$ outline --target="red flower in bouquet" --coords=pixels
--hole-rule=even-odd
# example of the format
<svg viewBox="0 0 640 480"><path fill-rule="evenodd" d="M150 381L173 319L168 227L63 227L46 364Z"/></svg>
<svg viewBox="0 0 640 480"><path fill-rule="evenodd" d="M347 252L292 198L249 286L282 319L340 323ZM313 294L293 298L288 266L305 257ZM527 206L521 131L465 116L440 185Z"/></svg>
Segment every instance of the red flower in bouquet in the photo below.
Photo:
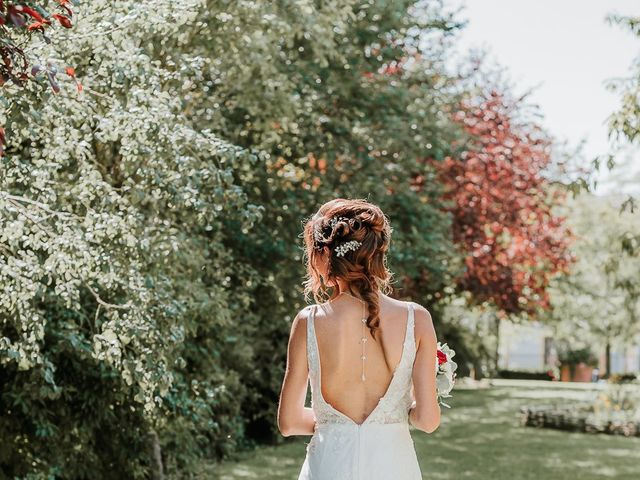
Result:
<svg viewBox="0 0 640 480"><path fill-rule="evenodd" d="M447 362L448 359L446 354L440 350L437 350L438 365L440 365Z"/></svg>

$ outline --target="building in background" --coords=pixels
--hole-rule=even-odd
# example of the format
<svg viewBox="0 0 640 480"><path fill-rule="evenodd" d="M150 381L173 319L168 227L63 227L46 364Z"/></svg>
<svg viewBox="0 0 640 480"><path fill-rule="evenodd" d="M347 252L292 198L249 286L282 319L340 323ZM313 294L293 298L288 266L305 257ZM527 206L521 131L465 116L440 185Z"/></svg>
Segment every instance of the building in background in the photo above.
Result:
<svg viewBox="0 0 640 480"><path fill-rule="evenodd" d="M518 324L508 321L503 321L500 327L499 368L505 370L535 372L543 372L557 365L558 356L553 339L553 332L550 327L539 322L532 322L525 324ZM611 374L640 374L640 345L636 344L621 348L611 348ZM592 350L598 354L599 363L598 368L600 372L606 372L606 362L605 345L594 346Z"/></svg>

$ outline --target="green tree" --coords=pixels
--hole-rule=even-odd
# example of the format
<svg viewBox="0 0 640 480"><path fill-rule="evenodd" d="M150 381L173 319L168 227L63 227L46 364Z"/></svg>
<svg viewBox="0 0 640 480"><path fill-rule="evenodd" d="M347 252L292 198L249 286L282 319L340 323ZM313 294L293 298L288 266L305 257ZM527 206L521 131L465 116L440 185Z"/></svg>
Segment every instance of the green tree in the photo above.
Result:
<svg viewBox="0 0 640 480"><path fill-rule="evenodd" d="M607 360L606 370L609 374L611 346L623 347L632 345L640 339L640 302L638 298L637 273L640 269L640 257L627 253L620 241L621 237L631 239L640 234L640 228L631 212L619 212L620 198L604 198L584 193L567 203L564 211L577 238L572 248L577 260L566 276L561 277L554 281L551 291L552 312L549 319L555 326L558 341L565 342L575 349L600 345L605 349ZM593 353L600 353L597 348Z"/></svg>
<svg viewBox="0 0 640 480"><path fill-rule="evenodd" d="M264 168L234 172L242 181L250 201L265 208L261 220L248 232L232 219L227 223L228 243L240 272L229 281L250 293L255 302L244 314L243 336L249 339L256 358L251 364L236 367L254 395L247 396L243 407L252 437L276 439L275 414L286 351L273 345L285 345L294 313L303 306L302 289L303 267L300 235L303 219L314 212L323 202L336 196L366 197L382 206L394 226L391 267L397 274L397 295L432 300L442 295L459 267L458 255L450 241L450 220L440 207L441 186L435 179L434 169L420 161L426 151L433 151L435 156L443 157L459 130L446 115L455 96L455 79L443 74L441 39L459 27L449 12L430 2L419 5L406 1L390 3L354 2L339 27L330 27L320 39L314 36L318 25L325 25L324 10L303 20L315 26L306 33L296 33L290 42L259 47L267 63L233 73L240 76L193 100L195 122L221 125L220 134L243 146L259 146L265 153ZM233 32L249 18L264 17L265 11L259 10L234 19L224 27ZM287 16L288 22L274 22L285 39L294 20ZM218 58L216 43L205 42L206 57ZM425 179L426 187L419 191L413 181L417 175ZM435 40L419 48L420 37L428 34ZM250 97L239 93L244 88L252 90ZM214 105L225 106L216 112Z"/></svg>

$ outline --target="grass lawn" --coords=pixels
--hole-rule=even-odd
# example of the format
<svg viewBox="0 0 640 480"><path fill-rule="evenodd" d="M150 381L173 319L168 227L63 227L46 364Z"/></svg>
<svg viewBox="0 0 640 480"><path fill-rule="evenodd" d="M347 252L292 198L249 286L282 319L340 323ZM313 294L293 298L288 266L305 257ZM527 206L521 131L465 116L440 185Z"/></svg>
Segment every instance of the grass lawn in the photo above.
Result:
<svg viewBox="0 0 640 480"><path fill-rule="evenodd" d="M484 390L456 390L451 401L452 409L443 408L442 423L436 432L429 434L413 429L412 433L424 479L442 480L463 478L501 480L593 480L610 479L623 480L640 479L640 439L598 434L573 433L554 430L519 426L519 408L524 405L581 402L596 394L590 392L551 388L511 387L494 387ZM206 477L224 480L253 479L275 480L296 479L305 454L305 447L311 436L293 437L282 446L261 448L251 454L243 454L240 461L207 466Z"/></svg>

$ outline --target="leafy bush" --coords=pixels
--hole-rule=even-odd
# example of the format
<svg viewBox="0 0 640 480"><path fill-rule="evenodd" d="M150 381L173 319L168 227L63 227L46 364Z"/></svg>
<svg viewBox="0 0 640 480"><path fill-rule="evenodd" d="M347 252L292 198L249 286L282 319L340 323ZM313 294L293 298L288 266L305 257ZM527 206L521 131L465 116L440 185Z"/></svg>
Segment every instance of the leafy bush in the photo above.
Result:
<svg viewBox="0 0 640 480"><path fill-rule="evenodd" d="M497 375L501 378L510 379L517 379L540 380L554 380L554 375L549 371L527 371L505 370L499 370Z"/></svg>
<svg viewBox="0 0 640 480"><path fill-rule="evenodd" d="M598 358L592 351L589 347L574 350L568 349L564 349L560 351L559 358L562 364L572 365L576 365L580 363L595 367L598 365Z"/></svg>

